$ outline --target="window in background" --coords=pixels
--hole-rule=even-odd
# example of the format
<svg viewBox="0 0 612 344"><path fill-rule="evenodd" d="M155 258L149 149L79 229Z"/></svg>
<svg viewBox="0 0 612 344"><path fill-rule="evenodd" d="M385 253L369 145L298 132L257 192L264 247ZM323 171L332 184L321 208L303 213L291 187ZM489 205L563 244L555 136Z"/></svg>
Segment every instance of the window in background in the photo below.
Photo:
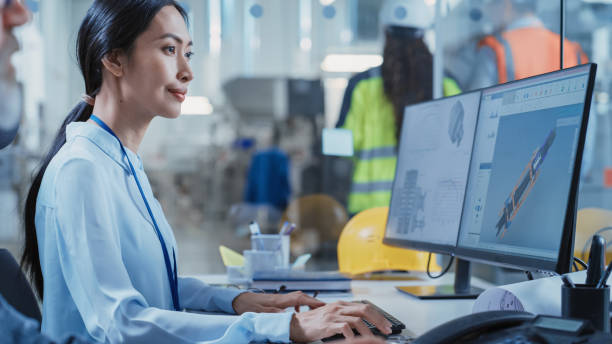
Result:
<svg viewBox="0 0 612 344"><path fill-rule="evenodd" d="M379 18L378 14L382 5L382 1L376 0L359 0L353 2L351 5L353 6L352 10L356 15L353 16L353 31L355 32L357 40L370 41L377 40L379 37Z"/></svg>
<svg viewBox="0 0 612 344"><path fill-rule="evenodd" d="M612 4L608 1L567 1L566 18L572 18L566 21L567 38L580 44L591 61L598 64L598 68L585 149L583 160L579 208L589 208L594 207L608 209L612 209L612 110L609 104L612 87L612 51L611 47L612 35ZM612 236L607 234L606 238L610 240Z"/></svg>

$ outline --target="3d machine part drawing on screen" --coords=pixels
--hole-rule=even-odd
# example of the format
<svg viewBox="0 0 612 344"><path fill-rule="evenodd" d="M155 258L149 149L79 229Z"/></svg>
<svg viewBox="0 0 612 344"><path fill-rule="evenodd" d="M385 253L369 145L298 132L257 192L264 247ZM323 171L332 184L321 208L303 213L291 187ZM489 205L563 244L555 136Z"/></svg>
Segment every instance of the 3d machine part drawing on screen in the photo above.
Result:
<svg viewBox="0 0 612 344"><path fill-rule="evenodd" d="M522 205L531 191L539 175L541 166L549 149L554 141L556 134L555 129L550 131L543 145L536 149L527 165L519 178L519 182L515 186L513 190L506 200L503 207L499 213L500 218L496 226L497 230L496 236L502 238Z"/></svg>
<svg viewBox="0 0 612 344"><path fill-rule="evenodd" d="M418 174L418 170L407 170L400 201L400 207L397 207L401 217L399 223L401 224L397 231L403 234L414 232L417 229L421 229L425 227L425 222L423 214L426 194L417 184Z"/></svg>
<svg viewBox="0 0 612 344"><path fill-rule="evenodd" d="M464 113L464 109L463 105L461 101L457 101L453 106L451 110L448 133L451 142L459 147L464 133L463 127Z"/></svg>

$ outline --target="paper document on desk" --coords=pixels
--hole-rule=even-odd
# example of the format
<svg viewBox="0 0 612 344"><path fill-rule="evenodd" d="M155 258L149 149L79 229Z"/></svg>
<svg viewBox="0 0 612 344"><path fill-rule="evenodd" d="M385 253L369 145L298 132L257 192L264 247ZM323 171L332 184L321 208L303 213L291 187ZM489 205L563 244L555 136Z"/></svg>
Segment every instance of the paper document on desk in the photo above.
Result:
<svg viewBox="0 0 612 344"><path fill-rule="evenodd" d="M563 283L560 277L556 276L554 277L544 278L512 284L490 288L481 293L474 303L473 309L473 313L496 310L524 311L539 314L557 316L561 316L561 286ZM574 281L584 281L586 274L584 271L569 274Z"/></svg>

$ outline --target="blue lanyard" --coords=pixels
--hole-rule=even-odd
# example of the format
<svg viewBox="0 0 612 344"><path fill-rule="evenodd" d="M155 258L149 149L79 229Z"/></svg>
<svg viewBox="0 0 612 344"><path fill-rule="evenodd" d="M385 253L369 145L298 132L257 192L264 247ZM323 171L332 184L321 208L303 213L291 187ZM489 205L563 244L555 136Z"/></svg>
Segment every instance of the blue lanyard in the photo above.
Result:
<svg viewBox="0 0 612 344"><path fill-rule="evenodd" d="M103 128L103 129L116 138L120 145L123 154L127 160L131 171L134 177L141 195L154 225L156 233L161 245L164 257L165 264L173 300L174 308L176 311L180 311L178 292L178 281L175 251L173 247L173 253L174 267L172 268L170 261L169 256L165 242L144 193L134 168L130 161L126 151L120 140L110 128L98 117L92 114L90 118Z"/></svg>

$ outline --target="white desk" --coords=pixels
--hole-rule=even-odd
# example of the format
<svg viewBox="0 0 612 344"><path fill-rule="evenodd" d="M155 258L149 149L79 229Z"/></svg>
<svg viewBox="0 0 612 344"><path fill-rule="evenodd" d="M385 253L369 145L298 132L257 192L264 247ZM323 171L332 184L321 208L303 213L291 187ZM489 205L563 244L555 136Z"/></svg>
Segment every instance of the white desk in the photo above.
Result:
<svg viewBox="0 0 612 344"><path fill-rule="evenodd" d="M347 301L367 299L404 323L411 334L419 336L436 326L461 316L471 314L474 300L422 300L397 291L394 286L403 285L413 285L452 284L454 276L451 272L439 279L432 280L423 275L423 280L419 281L370 281L356 280L351 282L352 293L320 293L317 298L326 302L341 300ZM202 275L201 278L208 283L222 284L227 283L226 275ZM476 278L472 278L472 285L485 289L493 285Z"/></svg>

